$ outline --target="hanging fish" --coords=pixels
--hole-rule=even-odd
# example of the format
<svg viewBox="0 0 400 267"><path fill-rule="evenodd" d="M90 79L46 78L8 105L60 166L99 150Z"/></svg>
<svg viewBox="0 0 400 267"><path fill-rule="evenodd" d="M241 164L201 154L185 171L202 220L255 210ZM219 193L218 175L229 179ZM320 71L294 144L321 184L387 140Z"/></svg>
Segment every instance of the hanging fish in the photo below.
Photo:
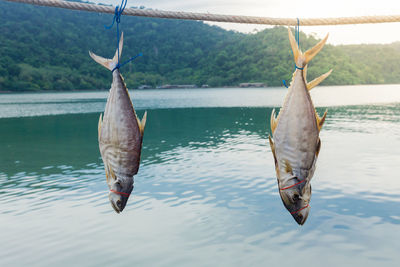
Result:
<svg viewBox="0 0 400 267"><path fill-rule="evenodd" d="M321 144L319 133L327 115L327 110L321 118L316 111L312 102L309 91L329 76L332 70L328 72L308 83L306 78L307 72L307 65L312 59L323 47L328 37L328 35L314 47L304 53L301 52L289 28L288 30L290 42L294 57L296 68L284 102L277 118L275 116L275 110L272 111L271 118L271 130L273 139L269 135L269 141L274 158L279 190L280 195L284 205L294 218L298 224L303 225L308 216L310 208L309 204L311 197L311 186L310 181L314 173L316 161L320 150Z"/></svg>
<svg viewBox="0 0 400 267"><path fill-rule="evenodd" d="M113 59L106 59L89 52L90 56L98 63L112 71L113 79L110 91L105 108L104 116L100 115L98 126L98 137L100 153L104 163L107 183L110 190L109 197L112 206L117 213L122 212L133 189L133 176L138 173L144 131L147 113L145 113L141 121L138 118L134 109L123 78L116 66L121 55L123 44L123 33L121 35L119 46Z"/></svg>

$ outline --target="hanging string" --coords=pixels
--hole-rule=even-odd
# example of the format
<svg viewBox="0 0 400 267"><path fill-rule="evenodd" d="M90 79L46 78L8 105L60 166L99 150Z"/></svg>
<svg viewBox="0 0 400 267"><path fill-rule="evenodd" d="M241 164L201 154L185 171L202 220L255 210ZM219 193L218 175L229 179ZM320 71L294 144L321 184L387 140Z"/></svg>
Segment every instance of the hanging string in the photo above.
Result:
<svg viewBox="0 0 400 267"><path fill-rule="evenodd" d="M299 50L300 50L300 25L299 18L297 18L297 26L295 26L295 39L296 39ZM296 65L296 61L295 64L295 70L297 69L302 70L305 68L300 68Z"/></svg>
<svg viewBox="0 0 400 267"><path fill-rule="evenodd" d="M141 53L120 64L120 52L119 45L120 39L119 24L121 21L121 16L124 11L127 4L127 0L122 0L121 4L119 7L118 5L116 6L112 23L110 26L103 26L107 29L111 29L116 21L117 29L117 54L118 60L117 64L112 71L112 72L117 69L132 61L143 54Z"/></svg>
<svg viewBox="0 0 400 267"><path fill-rule="evenodd" d="M297 20L297 25L295 27L295 39L297 43L299 50L300 48L300 22L298 17ZM304 67L302 68L298 67L295 61L295 71L296 69L303 70L304 68ZM282 80L283 85L287 88L288 88L288 86L285 80Z"/></svg>

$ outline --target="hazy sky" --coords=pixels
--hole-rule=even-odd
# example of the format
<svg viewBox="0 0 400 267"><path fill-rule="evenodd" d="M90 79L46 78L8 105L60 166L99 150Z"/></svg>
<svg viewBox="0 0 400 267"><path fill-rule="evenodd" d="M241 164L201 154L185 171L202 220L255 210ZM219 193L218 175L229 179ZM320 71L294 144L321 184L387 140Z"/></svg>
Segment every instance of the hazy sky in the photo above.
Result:
<svg viewBox="0 0 400 267"><path fill-rule="evenodd" d="M396 15L400 14L400 0L381 0L377 1L359 0L334 0L330 1L322 0L304 0L300 1L288 0L167 0L128 0L128 6L144 6L149 8L176 11L207 12L211 13L241 15L275 17L305 18L318 17L364 16L369 15ZM328 42L335 44L381 43L388 43L400 41L400 23L387 23L383 24L352 25L346 26L335 26L301 27L301 31L308 33L314 33L321 38L329 31L330 35ZM263 29L265 26L243 24L221 23L212 23L227 29L231 29L246 32L251 32L255 29ZM110 3L114 5L120 4L121 0L91 0L95 2Z"/></svg>

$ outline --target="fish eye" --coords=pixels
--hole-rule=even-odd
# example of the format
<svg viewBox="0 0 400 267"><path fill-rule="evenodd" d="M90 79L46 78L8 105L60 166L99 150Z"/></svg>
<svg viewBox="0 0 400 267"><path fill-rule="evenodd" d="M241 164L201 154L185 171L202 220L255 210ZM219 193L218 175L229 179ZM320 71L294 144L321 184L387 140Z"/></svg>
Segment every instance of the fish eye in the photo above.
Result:
<svg viewBox="0 0 400 267"><path fill-rule="evenodd" d="M300 196L298 194L294 194L293 198L293 202L298 202L296 201L300 200Z"/></svg>

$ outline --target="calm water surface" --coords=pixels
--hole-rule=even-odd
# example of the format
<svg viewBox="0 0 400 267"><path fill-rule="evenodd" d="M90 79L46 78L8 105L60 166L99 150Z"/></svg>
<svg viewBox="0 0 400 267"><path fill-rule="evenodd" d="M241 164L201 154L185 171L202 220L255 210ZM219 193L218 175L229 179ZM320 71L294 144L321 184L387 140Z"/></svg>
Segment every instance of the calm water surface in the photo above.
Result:
<svg viewBox="0 0 400 267"><path fill-rule="evenodd" d="M278 193L272 156L267 140L271 110L281 105L287 89L246 89L152 90L131 92L139 115L146 109L148 113L140 171L135 178L135 189L123 213L116 214L109 203L104 171L97 144L97 125L99 114L104 110L107 92L58 93L50 94L0 94L0 266L286 266L290 265L325 266L398 266L400 259L400 85L383 86L321 87L313 90L312 96L320 114L328 106L328 117L321 133L322 147L312 184L313 190L310 215L304 226L298 226L283 206Z"/></svg>

